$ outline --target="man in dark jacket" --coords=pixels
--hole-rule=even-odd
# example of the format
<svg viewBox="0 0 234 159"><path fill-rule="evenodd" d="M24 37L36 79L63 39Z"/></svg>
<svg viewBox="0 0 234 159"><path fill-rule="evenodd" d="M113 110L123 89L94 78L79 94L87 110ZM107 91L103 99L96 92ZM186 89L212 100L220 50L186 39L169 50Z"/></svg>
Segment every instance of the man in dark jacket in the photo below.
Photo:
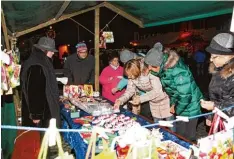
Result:
<svg viewBox="0 0 234 159"><path fill-rule="evenodd" d="M209 93L210 101L206 101L202 100L201 102L201 106L206 109L209 110L213 110L215 106L216 107L220 109L221 109L234 105L234 53L233 49L234 45L234 37L232 34L226 33L220 33L213 38L210 44L206 49L207 52L211 53L211 57L210 59L211 63L209 69L210 73L212 73L212 78L210 82L209 89ZM229 117L230 117L234 116L234 109L232 108L225 112ZM206 121L208 127L211 123L210 119Z"/></svg>
<svg viewBox="0 0 234 159"><path fill-rule="evenodd" d="M34 45L34 50L31 54L29 58L23 65L21 74L22 98L22 125L27 126L32 126L49 127L49 120L52 118L56 118L57 126L58 128L60 125L60 117L59 96L59 92L55 74L53 69L52 58L53 54L58 51L55 48L55 43L53 39L46 37L42 37L37 44Z"/></svg>
<svg viewBox="0 0 234 159"><path fill-rule="evenodd" d="M78 43L76 46L77 50L77 54L73 54L68 57L65 63L64 68L64 73L65 77L68 77L68 84L80 85L83 84L94 84L94 79L95 71L94 73L95 67L95 60L93 56L88 54L88 52L87 47L85 43Z"/></svg>

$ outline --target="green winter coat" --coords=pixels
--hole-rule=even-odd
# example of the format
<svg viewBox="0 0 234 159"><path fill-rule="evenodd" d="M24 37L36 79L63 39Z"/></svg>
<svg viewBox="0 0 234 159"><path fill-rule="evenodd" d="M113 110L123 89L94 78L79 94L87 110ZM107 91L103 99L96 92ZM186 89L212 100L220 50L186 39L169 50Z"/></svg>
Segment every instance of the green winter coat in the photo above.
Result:
<svg viewBox="0 0 234 159"><path fill-rule="evenodd" d="M154 72L150 72L154 75L158 76L160 79L163 87L166 92L170 98L170 103L171 105L175 105L175 110L177 115L182 116L187 116L189 117L201 114L201 110L200 101L203 97L203 96L199 88L196 84L191 72L187 66L183 62L178 55L174 52L171 52L167 54L165 52L164 56L163 61L161 65L160 72L158 73Z"/></svg>

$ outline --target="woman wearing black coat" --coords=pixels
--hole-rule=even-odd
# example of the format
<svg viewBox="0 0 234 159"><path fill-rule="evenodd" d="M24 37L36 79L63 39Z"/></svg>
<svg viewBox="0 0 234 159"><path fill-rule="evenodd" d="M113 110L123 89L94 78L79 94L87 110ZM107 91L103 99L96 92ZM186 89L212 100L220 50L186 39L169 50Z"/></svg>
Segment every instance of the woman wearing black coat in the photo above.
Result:
<svg viewBox="0 0 234 159"><path fill-rule="evenodd" d="M211 55L210 59L211 63L209 69L210 73L212 74L212 78L210 82L209 89L209 93L210 101L201 101L201 106L206 109L209 110L213 110L215 106L216 107L220 109L221 109L234 105L234 53L233 49L234 41L234 37L232 34L228 33L220 33L213 38L210 44L206 49L207 52L211 53ZM224 112L230 117L234 116L234 109L230 109ZM211 121L207 120L207 125L211 125Z"/></svg>

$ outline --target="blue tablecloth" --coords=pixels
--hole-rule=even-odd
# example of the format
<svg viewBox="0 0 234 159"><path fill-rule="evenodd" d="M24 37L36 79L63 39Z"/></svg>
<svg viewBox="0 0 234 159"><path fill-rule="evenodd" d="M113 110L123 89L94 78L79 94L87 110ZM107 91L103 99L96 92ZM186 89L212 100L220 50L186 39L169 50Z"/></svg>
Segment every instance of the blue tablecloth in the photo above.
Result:
<svg viewBox="0 0 234 159"><path fill-rule="evenodd" d="M86 152L88 145L86 144L82 138L79 133L67 132L65 133L63 133L64 140L70 144L71 148L73 148L75 151L76 155L76 159L84 159L86 154ZM70 112L66 110L68 109L62 108L61 113L63 118L64 118L62 126L63 129L80 129L82 125L74 123L71 117L70 116ZM189 148L190 145L191 144L180 139L176 136L163 129L159 129L161 130L162 133L163 131L164 140L169 140L173 141L178 144L184 147ZM132 113L124 109L122 109L120 113L130 117L136 117L138 122L142 125L146 125L150 124L148 121L139 116L135 115ZM80 112L80 116L88 116L89 114L81 110Z"/></svg>

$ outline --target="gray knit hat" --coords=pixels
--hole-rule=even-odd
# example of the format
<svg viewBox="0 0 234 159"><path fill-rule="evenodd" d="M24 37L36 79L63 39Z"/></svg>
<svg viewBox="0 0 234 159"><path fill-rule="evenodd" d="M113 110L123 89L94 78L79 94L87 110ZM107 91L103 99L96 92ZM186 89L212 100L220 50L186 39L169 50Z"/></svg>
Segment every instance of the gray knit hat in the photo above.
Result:
<svg viewBox="0 0 234 159"><path fill-rule="evenodd" d="M153 48L149 50L145 57L144 62L149 65L154 66L160 66L163 60L163 51L162 53L163 48L162 44L158 42L158 43L155 44Z"/></svg>
<svg viewBox="0 0 234 159"><path fill-rule="evenodd" d="M220 33L213 37L213 39L212 39L210 44L206 49L206 51L212 54L227 55L233 55L234 53L232 49L233 49L234 43L234 36L232 34L228 33Z"/></svg>
<svg viewBox="0 0 234 159"><path fill-rule="evenodd" d="M125 63L132 59L134 59L137 55L134 53L130 51L125 49L126 50L121 51L120 54L120 61L123 63Z"/></svg>

